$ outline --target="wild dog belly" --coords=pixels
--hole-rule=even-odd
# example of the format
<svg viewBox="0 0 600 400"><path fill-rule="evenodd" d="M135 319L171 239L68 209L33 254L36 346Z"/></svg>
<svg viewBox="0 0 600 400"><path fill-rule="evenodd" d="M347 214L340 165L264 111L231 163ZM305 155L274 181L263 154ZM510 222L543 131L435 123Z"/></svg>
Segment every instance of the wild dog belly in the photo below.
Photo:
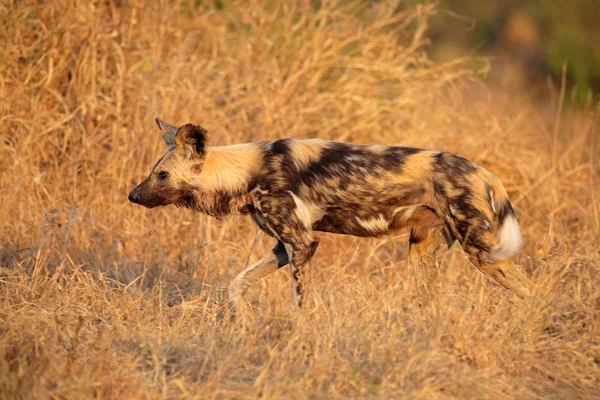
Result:
<svg viewBox="0 0 600 400"><path fill-rule="evenodd" d="M418 204L379 209L365 209L358 206L349 208L331 207L326 211L322 218L317 221L313 224L313 230L318 231L357 236L362 237L376 237L381 236L404 229L413 227L416 223L423 223L426 219L428 224L432 224L436 225L441 224L434 211L423 205Z"/></svg>
<svg viewBox="0 0 600 400"><path fill-rule="evenodd" d="M324 214L322 219L313 224L313 230L317 231L365 237L372 237L381 236L387 234L390 230L388 217L382 214L376 214L372 215L367 218L359 218L353 213L349 211Z"/></svg>

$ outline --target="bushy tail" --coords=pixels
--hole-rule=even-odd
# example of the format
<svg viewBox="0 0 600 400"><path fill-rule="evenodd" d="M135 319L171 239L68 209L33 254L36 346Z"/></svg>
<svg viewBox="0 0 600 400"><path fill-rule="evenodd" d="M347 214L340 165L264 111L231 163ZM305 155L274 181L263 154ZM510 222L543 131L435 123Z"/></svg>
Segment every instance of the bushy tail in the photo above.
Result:
<svg viewBox="0 0 600 400"><path fill-rule="evenodd" d="M490 197L492 210L497 220L498 225L497 242L492 249L491 256L497 260L506 259L519 251L523 241L518 222L511 204L508 198L505 188L497 177L490 173L487 178L491 190Z"/></svg>
<svg viewBox="0 0 600 400"><path fill-rule="evenodd" d="M438 205L440 215L444 220L452 233L461 244L466 245L465 240L474 247L485 251L492 260L503 260L518 252L522 244L522 238L515 214L504 187L497 176L482 168L468 164L473 169L466 172L459 170L450 170L439 178L444 184L438 183L434 185L434 192Z"/></svg>

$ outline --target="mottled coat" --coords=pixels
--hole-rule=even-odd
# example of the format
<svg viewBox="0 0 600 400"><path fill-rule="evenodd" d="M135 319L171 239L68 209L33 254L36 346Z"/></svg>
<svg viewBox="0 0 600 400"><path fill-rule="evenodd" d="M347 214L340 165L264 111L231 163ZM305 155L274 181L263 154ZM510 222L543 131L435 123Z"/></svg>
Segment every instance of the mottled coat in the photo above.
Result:
<svg viewBox="0 0 600 400"><path fill-rule="evenodd" d="M420 293L428 296L433 291L439 259L446 249L457 240L474 265L506 287L515 290L521 297L530 294L531 283L508 258L519 250L522 240L515 214L504 188L498 178L490 172L455 154L404 147L377 145L358 145L314 139L285 139L211 148L206 130L190 124L177 128L156 119L168 148L152 169L150 176L130 193L129 200L148 207L171 204L187 207L218 218L233 214L249 214L262 231L278 240L272 253L240 273L231 283L229 292L232 301L240 303L247 286L284 265L290 264L297 301L301 304L304 292L301 273L318 247L317 231L368 237L377 237L404 230L410 231L409 262Z"/></svg>

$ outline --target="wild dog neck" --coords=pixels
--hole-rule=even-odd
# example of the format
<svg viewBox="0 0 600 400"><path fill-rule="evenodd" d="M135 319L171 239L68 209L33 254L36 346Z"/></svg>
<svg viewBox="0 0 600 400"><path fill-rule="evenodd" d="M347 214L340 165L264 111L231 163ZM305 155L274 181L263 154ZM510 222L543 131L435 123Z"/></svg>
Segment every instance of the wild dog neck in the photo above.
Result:
<svg viewBox="0 0 600 400"><path fill-rule="evenodd" d="M190 187L187 195L183 197L181 201L175 205L182 206L215 218L220 219L232 214L242 215L249 214L253 208L251 195L247 193L238 195L233 195L221 192L208 192L201 189Z"/></svg>
<svg viewBox="0 0 600 400"><path fill-rule="evenodd" d="M248 185L252 174L262 163L262 153L259 142L227 146L211 147L203 163L191 168L201 169L200 174L195 178L189 188L190 194L181 205L217 218L222 218L230 214L249 214L252 209L252 198L250 194Z"/></svg>
<svg viewBox="0 0 600 400"><path fill-rule="evenodd" d="M262 152L260 143L249 143L226 146L211 147L203 164L198 167L202 169L197 179L198 184L205 190L209 192L220 192L235 196L248 192L250 188L248 186L250 180L253 172L262 167Z"/></svg>

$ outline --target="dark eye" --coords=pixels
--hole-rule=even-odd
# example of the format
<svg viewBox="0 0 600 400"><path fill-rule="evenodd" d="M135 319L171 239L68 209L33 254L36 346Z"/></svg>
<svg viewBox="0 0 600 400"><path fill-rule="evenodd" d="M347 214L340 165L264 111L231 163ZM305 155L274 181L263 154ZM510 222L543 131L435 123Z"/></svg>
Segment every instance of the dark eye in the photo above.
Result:
<svg viewBox="0 0 600 400"><path fill-rule="evenodd" d="M168 177L169 173L166 171L160 171L158 174L159 179L164 180Z"/></svg>

